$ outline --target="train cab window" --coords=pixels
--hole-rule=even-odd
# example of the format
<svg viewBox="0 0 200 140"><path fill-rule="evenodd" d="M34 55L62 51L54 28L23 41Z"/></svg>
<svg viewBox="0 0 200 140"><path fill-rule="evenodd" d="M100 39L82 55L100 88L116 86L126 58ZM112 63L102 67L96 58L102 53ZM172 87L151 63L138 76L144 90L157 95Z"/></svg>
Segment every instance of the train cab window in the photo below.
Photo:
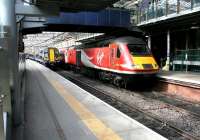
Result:
<svg viewBox="0 0 200 140"><path fill-rule="evenodd" d="M120 58L121 54L119 47L117 49L117 58Z"/></svg>
<svg viewBox="0 0 200 140"><path fill-rule="evenodd" d="M131 54L132 55L150 55L151 54L149 49L147 45L145 44L129 44L128 47Z"/></svg>

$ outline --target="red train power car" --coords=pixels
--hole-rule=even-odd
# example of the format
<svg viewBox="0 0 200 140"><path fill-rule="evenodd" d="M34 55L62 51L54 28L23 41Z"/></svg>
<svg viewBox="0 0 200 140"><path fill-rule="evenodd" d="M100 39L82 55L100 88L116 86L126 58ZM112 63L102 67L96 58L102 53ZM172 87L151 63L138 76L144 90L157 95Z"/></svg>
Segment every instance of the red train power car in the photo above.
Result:
<svg viewBox="0 0 200 140"><path fill-rule="evenodd" d="M95 70L98 74L101 79L107 79L111 80L116 84L125 83L131 78L136 75L152 75L158 72L159 68L151 52L143 39L129 36L125 37L121 37L116 39L111 39L100 41L93 42L84 44L80 46L76 46L69 48L65 51L65 63L69 65L74 68L87 69Z"/></svg>

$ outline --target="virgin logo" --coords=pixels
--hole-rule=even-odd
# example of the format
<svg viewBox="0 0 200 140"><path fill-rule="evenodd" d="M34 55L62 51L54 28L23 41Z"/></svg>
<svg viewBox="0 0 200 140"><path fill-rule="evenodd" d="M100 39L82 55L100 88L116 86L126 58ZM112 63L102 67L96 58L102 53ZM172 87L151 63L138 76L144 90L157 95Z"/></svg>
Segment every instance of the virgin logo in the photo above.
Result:
<svg viewBox="0 0 200 140"><path fill-rule="evenodd" d="M102 60L104 56L104 52L100 50L99 49L97 56L97 64L100 65L102 64Z"/></svg>

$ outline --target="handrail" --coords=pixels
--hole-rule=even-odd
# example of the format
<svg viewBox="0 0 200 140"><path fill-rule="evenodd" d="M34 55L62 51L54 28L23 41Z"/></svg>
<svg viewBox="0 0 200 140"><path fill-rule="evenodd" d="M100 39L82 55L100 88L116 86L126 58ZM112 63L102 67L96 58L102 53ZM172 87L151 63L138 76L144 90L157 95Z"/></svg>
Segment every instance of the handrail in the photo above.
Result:
<svg viewBox="0 0 200 140"><path fill-rule="evenodd" d="M149 0L142 0L140 4L139 5L138 20L139 18L138 24L144 22L144 21L148 21L152 19L155 19L161 17L166 17L169 15L174 14L178 14L184 11L190 10L190 11L197 7L200 7L200 0L161 0L157 1Z"/></svg>

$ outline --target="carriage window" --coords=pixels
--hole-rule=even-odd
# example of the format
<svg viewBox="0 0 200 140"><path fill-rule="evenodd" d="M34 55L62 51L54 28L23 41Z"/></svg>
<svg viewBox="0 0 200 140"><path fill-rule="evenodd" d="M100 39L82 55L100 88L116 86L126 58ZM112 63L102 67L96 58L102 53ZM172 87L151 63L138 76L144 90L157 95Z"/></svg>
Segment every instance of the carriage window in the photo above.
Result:
<svg viewBox="0 0 200 140"><path fill-rule="evenodd" d="M119 48L117 48L117 58L120 58L121 53Z"/></svg>
<svg viewBox="0 0 200 140"><path fill-rule="evenodd" d="M44 57L48 57L48 52L44 52Z"/></svg>
<svg viewBox="0 0 200 140"><path fill-rule="evenodd" d="M55 51L55 57L59 57L59 52L56 48Z"/></svg>
<svg viewBox="0 0 200 140"><path fill-rule="evenodd" d="M131 54L132 55L150 55L151 54L149 48L148 49L147 45L143 44L129 44L128 47Z"/></svg>

